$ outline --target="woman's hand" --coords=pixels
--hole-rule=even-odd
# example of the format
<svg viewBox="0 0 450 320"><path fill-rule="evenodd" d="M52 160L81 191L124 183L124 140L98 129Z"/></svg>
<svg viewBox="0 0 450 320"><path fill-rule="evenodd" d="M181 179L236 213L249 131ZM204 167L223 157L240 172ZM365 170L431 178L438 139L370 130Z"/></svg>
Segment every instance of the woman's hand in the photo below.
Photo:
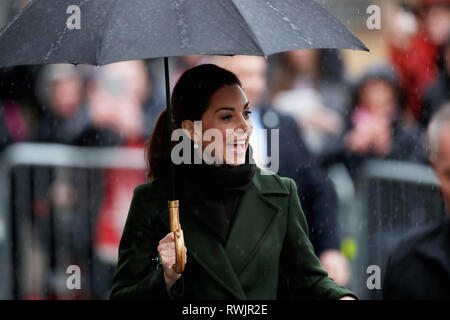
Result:
<svg viewBox="0 0 450 320"><path fill-rule="evenodd" d="M176 261L175 243L174 232L169 232L159 243L158 250L161 260L164 272L164 277L167 288L170 289L173 285L181 276L181 274L176 273L173 267ZM187 253L187 249L185 248L185 249Z"/></svg>

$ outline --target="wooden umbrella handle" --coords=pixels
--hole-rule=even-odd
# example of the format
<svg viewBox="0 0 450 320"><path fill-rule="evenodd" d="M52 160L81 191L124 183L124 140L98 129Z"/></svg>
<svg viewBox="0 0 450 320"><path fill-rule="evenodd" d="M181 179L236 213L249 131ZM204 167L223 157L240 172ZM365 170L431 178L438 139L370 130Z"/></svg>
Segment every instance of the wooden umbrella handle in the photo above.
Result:
<svg viewBox="0 0 450 320"><path fill-rule="evenodd" d="M183 234L181 231L181 227L179 217L179 200L168 201L169 208L170 220L170 231L174 232L175 244L176 258L176 262L174 265L174 270L179 274L183 273L186 261L186 254Z"/></svg>

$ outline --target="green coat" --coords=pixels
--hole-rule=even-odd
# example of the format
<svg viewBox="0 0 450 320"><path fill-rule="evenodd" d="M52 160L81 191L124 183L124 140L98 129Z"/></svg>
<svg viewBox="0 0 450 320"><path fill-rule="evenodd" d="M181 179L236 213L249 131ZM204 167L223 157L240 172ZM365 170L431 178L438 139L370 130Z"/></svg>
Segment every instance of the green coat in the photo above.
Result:
<svg viewBox="0 0 450 320"><path fill-rule="evenodd" d="M308 238L307 223L298 198L294 181L274 175L262 175L259 167L255 173L252 185L243 195L231 228L226 246L223 247L219 240L192 217L181 212L183 205L180 201L180 219L187 249L187 261L183 275L173 288L178 290L167 290L164 281L163 270L151 261L158 256L157 247L160 241L169 231L169 217L167 200L169 193L169 180L158 179L135 188L133 197L120 245L118 266L113 281L111 299L254 299L337 299L345 295L354 295L352 292L336 284L321 267Z"/></svg>

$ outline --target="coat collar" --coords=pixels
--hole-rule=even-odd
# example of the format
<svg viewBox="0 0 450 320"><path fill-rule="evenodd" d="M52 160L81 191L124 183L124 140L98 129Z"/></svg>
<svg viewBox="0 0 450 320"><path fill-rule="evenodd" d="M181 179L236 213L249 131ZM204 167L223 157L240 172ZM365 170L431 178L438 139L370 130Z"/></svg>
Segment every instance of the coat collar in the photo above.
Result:
<svg viewBox="0 0 450 320"><path fill-rule="evenodd" d="M283 194L288 195L289 193L288 189L284 185L279 177L268 170L257 167L253 179L253 184L259 193L263 195L276 194ZM153 185L148 190L146 197L149 200L168 200L170 192L170 181L166 179L159 178L150 183Z"/></svg>
<svg viewBox="0 0 450 320"><path fill-rule="evenodd" d="M180 203L180 222L184 233L185 243L189 255L198 262L213 279L237 299L246 299L245 293L238 277L252 259L263 240L266 233L274 219L282 209L272 201L271 195L289 195L289 191L284 185L279 177L257 168L253 179L253 183L243 195L235 216L225 249L212 233L206 231L193 217L183 214L182 208L184 204ZM148 199L155 200L165 200L158 202L159 218L169 229L169 218L167 206L168 192L168 181L155 181L158 188L151 188L152 192L148 194Z"/></svg>

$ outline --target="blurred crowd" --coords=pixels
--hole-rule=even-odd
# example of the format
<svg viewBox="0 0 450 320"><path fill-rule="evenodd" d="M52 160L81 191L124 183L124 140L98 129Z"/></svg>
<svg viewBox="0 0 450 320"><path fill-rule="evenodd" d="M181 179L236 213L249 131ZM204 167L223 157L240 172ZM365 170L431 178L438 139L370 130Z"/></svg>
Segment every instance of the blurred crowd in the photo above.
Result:
<svg viewBox="0 0 450 320"><path fill-rule="evenodd" d="M425 129L433 114L450 101L450 0L419 0L399 4L389 17L388 57L383 61L368 65L358 78L350 76L340 51L327 49L299 50L275 55L268 58L243 56L230 57L192 56L171 59L171 77L172 87L184 70L202 63L214 63L228 68L239 76L252 107L252 119L256 128L280 129L280 166L278 174L294 178L299 188L299 195L309 223L311 238L323 265L338 282L344 285L348 283L350 275L348 263L340 251L335 191L327 176L327 169L337 163L343 164L353 176L365 159L375 158L427 163L424 136ZM95 147L119 147L143 148L161 111L165 108L164 76L161 59L154 60L121 62L101 67L81 65L57 65L17 67L0 70L0 154L12 144L22 142L51 143ZM114 266L122 228L113 229L109 220L116 211L123 223L134 185L145 182L143 171L134 175L118 170L111 170L103 175L105 197L102 201L94 244L101 264ZM256 159L267 151L255 149ZM106 292L93 294L95 298L107 297ZM114 204L122 197L123 206Z"/></svg>

